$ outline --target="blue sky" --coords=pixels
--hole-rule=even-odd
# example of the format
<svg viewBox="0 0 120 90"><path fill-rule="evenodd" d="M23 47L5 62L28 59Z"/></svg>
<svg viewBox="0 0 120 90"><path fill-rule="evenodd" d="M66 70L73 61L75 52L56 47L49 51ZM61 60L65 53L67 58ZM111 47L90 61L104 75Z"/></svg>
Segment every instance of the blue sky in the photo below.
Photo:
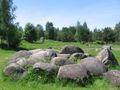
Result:
<svg viewBox="0 0 120 90"><path fill-rule="evenodd" d="M109 26L113 28L117 22L118 23L120 20L120 0L13 0L15 5L17 6L17 11L16 9L15 13L17 17L16 18L16 22L20 22L20 24L23 28L27 22L30 22L34 24L34 25L39 24L45 26L46 22L49 21L53 22L55 27L57 27L61 28L65 26L69 26L76 25L76 22L79 21L81 22L81 24L85 21L86 21L88 25L91 30L95 28L100 28L100 29L104 27Z"/></svg>

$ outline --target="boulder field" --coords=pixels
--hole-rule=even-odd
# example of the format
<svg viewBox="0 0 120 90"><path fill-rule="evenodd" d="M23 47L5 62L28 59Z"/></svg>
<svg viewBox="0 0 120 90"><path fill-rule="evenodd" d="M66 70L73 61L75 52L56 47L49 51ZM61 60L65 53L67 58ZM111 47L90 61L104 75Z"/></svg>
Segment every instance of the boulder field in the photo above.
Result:
<svg viewBox="0 0 120 90"><path fill-rule="evenodd" d="M38 70L39 72L43 71L51 73L54 72L56 72L56 78L61 79L79 80L83 81L85 79L89 79L91 75L92 76L103 76L116 86L120 86L120 81L119 79L120 75L120 71L116 70L110 71L108 71L107 66L110 65L114 66L119 65L113 53L112 54L112 50L107 47L102 48L100 52L95 56L97 57L90 57L87 55L85 53L80 47L72 46L64 46L59 52L53 49L38 49L26 51L26 50L19 51L17 52L12 56L11 57L7 65L3 70L4 74L11 78L15 79L19 79L23 78L27 74L29 67L28 68L24 68L28 66L29 66L33 68L33 70ZM78 62L79 59L79 64Z"/></svg>

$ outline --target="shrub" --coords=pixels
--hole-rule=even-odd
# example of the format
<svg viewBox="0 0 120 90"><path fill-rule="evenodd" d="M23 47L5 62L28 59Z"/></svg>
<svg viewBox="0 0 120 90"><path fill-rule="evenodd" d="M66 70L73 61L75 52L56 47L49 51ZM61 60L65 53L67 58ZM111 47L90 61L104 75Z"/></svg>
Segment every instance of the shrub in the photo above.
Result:
<svg viewBox="0 0 120 90"><path fill-rule="evenodd" d="M93 42L95 44L104 45L106 43L103 41L98 41L100 40Z"/></svg>

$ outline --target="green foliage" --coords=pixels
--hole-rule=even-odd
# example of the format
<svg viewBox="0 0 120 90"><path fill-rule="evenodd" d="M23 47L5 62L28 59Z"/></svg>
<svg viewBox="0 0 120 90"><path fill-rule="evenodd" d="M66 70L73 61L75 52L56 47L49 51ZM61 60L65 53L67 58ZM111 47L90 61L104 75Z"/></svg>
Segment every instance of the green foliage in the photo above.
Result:
<svg viewBox="0 0 120 90"><path fill-rule="evenodd" d="M62 30L61 35L61 40L64 42L69 42L69 39L68 34L69 36L68 32L68 28L64 27Z"/></svg>
<svg viewBox="0 0 120 90"><path fill-rule="evenodd" d="M61 40L58 38L60 38L59 33L60 33L59 28L54 28L54 40L59 40L57 41Z"/></svg>
<svg viewBox="0 0 120 90"><path fill-rule="evenodd" d="M9 38L8 37L9 45L12 47L16 47L20 45L22 38L22 33L16 26L12 26L12 28L10 29L8 34Z"/></svg>
<svg viewBox="0 0 120 90"><path fill-rule="evenodd" d="M46 38L52 40L54 40L54 27L52 22L47 22L46 25Z"/></svg>
<svg viewBox="0 0 120 90"><path fill-rule="evenodd" d="M44 29L43 29L42 25L38 24L35 28L37 33L37 40L40 40L41 37L45 37L44 33Z"/></svg>
<svg viewBox="0 0 120 90"><path fill-rule="evenodd" d="M77 22L76 30L75 39L77 42L81 42L82 40L82 25L81 27L80 22Z"/></svg>
<svg viewBox="0 0 120 90"><path fill-rule="evenodd" d="M115 32L115 38L116 42L120 42L120 21L119 23L115 25L115 30L114 28Z"/></svg>
<svg viewBox="0 0 120 90"><path fill-rule="evenodd" d="M87 28L87 23L85 21L83 25L80 25L80 22L77 22L76 31L75 37L76 41L86 43L86 42L90 42L92 40L92 36L91 31L90 33L88 26Z"/></svg>
<svg viewBox="0 0 120 90"><path fill-rule="evenodd" d="M75 41L74 36L76 31L74 27L72 26L70 27L63 27L61 31L58 31L58 35L57 39L58 41L69 42L74 42Z"/></svg>
<svg viewBox="0 0 120 90"><path fill-rule="evenodd" d="M32 67L27 70L28 71L26 76L21 80L29 82L31 81L35 81L36 82L45 84L46 83L54 83L56 79L57 73L58 72L52 71L46 71L39 69L33 69Z"/></svg>
<svg viewBox="0 0 120 90"><path fill-rule="evenodd" d="M92 40L95 41L102 41L103 39L102 35L102 31L96 28L95 28L92 34Z"/></svg>
<svg viewBox="0 0 120 90"><path fill-rule="evenodd" d="M1 1L0 6L0 34L1 44L5 43L5 45L6 43L8 47L15 47L19 46L19 45L21 41L22 33L19 31L17 26L13 24L13 21L15 17L14 12L16 8L15 7L13 4L13 1L11 0L1 0L0 3Z"/></svg>
<svg viewBox="0 0 120 90"><path fill-rule="evenodd" d="M103 45L106 43L104 41L100 41L98 40L92 43L96 44Z"/></svg>
<svg viewBox="0 0 120 90"><path fill-rule="evenodd" d="M83 32L82 41L85 42L90 42L92 38L91 33L88 27L86 22L84 22L83 25Z"/></svg>
<svg viewBox="0 0 120 90"><path fill-rule="evenodd" d="M33 24L29 23L27 23L25 27L24 37L26 41L33 43L33 42L37 41L37 33L35 28Z"/></svg>
<svg viewBox="0 0 120 90"><path fill-rule="evenodd" d="M109 27L107 27L103 29L103 33L102 38L103 36L103 41L107 42L105 43L110 43L115 42L115 34L113 30Z"/></svg>

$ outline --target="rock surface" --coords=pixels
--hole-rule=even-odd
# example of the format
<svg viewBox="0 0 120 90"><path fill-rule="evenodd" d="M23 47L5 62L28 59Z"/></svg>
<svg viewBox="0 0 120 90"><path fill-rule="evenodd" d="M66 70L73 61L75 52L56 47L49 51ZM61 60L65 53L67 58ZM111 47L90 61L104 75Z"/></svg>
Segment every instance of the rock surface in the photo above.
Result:
<svg viewBox="0 0 120 90"><path fill-rule="evenodd" d="M71 64L73 65L69 65L61 66L60 68L57 76L58 78L67 79L78 80L76 79L84 80L84 79L89 77L89 76L85 67L79 64Z"/></svg>
<svg viewBox="0 0 120 90"><path fill-rule="evenodd" d="M47 72L52 71L58 71L59 67L58 67L55 65L48 63L44 63L41 62L34 64L33 69L41 70L45 71L49 71Z"/></svg>
<svg viewBox="0 0 120 90"><path fill-rule="evenodd" d="M93 75L101 75L105 72L107 71L106 68L106 66L100 61L96 58L92 57L87 57L89 58L82 59L80 63L85 66L88 71Z"/></svg>
<svg viewBox="0 0 120 90"><path fill-rule="evenodd" d="M116 86L120 86L120 71L118 70L112 70L110 71L109 71L103 74L105 78L111 82L111 84L112 84Z"/></svg>
<svg viewBox="0 0 120 90"><path fill-rule="evenodd" d="M107 49L109 48L105 48L101 50L96 57L97 58L101 61L106 65L109 65L107 64L112 65L114 66L119 64L118 63L118 62L115 57L111 50Z"/></svg>
<svg viewBox="0 0 120 90"><path fill-rule="evenodd" d="M70 57L70 54L57 54L57 57L61 57L68 58Z"/></svg>
<svg viewBox="0 0 120 90"><path fill-rule="evenodd" d="M8 63L16 63L19 59L20 58L28 58L33 54L31 52L24 50L20 50L22 51L19 51L12 56L10 62Z"/></svg>
<svg viewBox="0 0 120 90"><path fill-rule="evenodd" d="M67 54L80 53L84 53L84 52L81 48L74 46L67 46L63 47L60 53L61 54Z"/></svg>
<svg viewBox="0 0 120 90"><path fill-rule="evenodd" d="M14 79L19 79L24 75L25 71L25 69L18 65L19 64L13 63L9 65L4 69L4 74L8 76L13 78Z"/></svg>
<svg viewBox="0 0 120 90"><path fill-rule="evenodd" d="M69 64L75 64L74 61L70 60L66 59L68 58L60 57L56 57L52 59L51 62L53 64L59 66L61 66Z"/></svg>
<svg viewBox="0 0 120 90"><path fill-rule="evenodd" d="M38 53L33 53L35 54L31 55L27 62L29 65L33 65L38 62L50 62L50 61L52 58L57 56L57 55L54 51L50 49L45 49L47 50L36 52Z"/></svg>

